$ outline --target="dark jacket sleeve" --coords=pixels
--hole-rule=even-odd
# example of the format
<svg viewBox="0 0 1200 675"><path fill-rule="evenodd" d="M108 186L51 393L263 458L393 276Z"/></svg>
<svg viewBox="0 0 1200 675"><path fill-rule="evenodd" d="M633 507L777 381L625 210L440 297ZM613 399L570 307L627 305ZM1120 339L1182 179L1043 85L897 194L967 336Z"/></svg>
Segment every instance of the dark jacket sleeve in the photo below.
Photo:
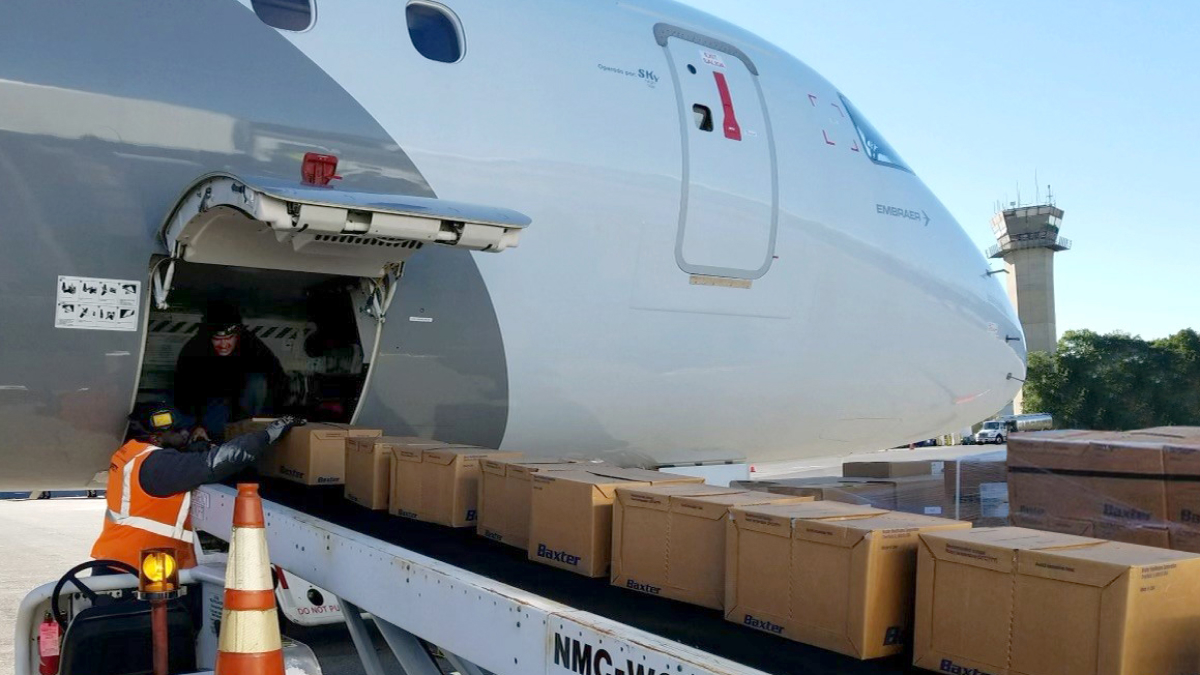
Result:
<svg viewBox="0 0 1200 675"><path fill-rule="evenodd" d="M187 452L164 448L150 453L143 462L139 471L139 480L143 489L152 496L161 498L189 491L208 483L218 482L255 463L270 445L270 436L265 430L239 436L219 445L212 445L208 450Z"/></svg>

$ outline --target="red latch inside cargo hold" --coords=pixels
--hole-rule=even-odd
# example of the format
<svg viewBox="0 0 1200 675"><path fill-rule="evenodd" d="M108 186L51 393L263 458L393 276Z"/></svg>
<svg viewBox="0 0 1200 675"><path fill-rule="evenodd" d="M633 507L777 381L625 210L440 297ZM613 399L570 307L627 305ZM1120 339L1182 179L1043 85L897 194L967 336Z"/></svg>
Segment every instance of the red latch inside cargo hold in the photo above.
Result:
<svg viewBox="0 0 1200 675"><path fill-rule="evenodd" d="M714 76L718 88L724 111L724 120L723 127L726 138L739 141L743 139L740 127L737 121L728 84L724 74L720 72L714 72Z"/></svg>
<svg viewBox="0 0 1200 675"><path fill-rule="evenodd" d="M305 154L302 167L302 182L312 185L327 186L331 180L342 178L336 174L338 157L331 155L310 152Z"/></svg>

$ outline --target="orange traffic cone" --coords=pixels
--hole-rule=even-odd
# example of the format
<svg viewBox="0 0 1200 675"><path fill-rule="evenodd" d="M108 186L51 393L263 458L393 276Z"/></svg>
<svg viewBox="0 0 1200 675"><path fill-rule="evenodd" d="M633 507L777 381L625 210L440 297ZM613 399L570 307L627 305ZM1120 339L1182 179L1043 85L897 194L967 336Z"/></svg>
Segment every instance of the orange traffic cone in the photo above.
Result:
<svg viewBox="0 0 1200 675"><path fill-rule="evenodd" d="M239 484L235 503L227 566L223 609L215 671L217 675L284 675L284 662L266 539L263 507L257 484Z"/></svg>

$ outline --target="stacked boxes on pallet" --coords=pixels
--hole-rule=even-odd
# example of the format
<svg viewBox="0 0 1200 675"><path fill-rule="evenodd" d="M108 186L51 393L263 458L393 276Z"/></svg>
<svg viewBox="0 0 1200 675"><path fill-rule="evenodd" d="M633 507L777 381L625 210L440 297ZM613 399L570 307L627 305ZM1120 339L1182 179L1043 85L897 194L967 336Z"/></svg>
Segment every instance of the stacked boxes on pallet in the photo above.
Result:
<svg viewBox="0 0 1200 675"><path fill-rule="evenodd" d="M1002 673L1028 675L1129 675L1196 672L1200 654L1195 632L1200 620L1200 555L1015 527L922 533L918 569L914 662L919 667L946 673Z"/></svg>
<svg viewBox="0 0 1200 675"><path fill-rule="evenodd" d="M1013 435L1009 440L1008 466L1013 525L1137 544L1200 552L1200 485L1200 435L1188 428L1165 428L1128 432L1104 432L1071 430Z"/></svg>

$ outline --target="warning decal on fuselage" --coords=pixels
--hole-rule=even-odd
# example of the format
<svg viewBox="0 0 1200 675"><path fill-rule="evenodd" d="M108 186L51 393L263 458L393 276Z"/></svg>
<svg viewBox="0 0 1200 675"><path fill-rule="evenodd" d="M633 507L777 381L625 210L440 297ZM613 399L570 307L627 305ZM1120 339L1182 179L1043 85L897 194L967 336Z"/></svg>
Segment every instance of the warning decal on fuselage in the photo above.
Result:
<svg viewBox="0 0 1200 675"><path fill-rule="evenodd" d="M56 298L55 328L124 331L137 331L139 326L140 296L140 281L91 278L68 276L59 276Z"/></svg>

